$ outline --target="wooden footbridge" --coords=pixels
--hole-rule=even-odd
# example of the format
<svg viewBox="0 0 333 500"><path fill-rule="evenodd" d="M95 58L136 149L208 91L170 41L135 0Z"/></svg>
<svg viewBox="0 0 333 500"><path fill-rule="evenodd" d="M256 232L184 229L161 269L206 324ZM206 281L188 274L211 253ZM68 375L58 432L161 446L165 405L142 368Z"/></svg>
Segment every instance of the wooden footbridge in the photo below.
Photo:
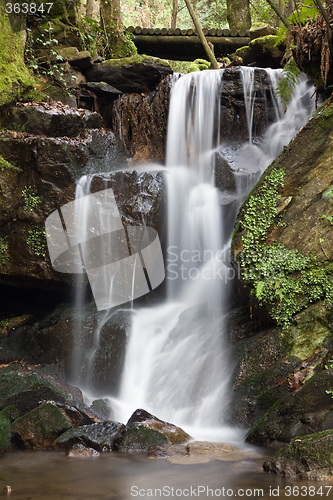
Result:
<svg viewBox="0 0 333 500"><path fill-rule="evenodd" d="M136 27L130 26L125 30L133 34L134 38L133 40L138 50L138 54L145 54L172 60L194 60L198 58L206 58L206 54L198 37L194 29L177 29L160 28L162 29ZM214 47L214 52L216 57L223 57L235 51L250 42L250 37L248 31L244 30L214 29L203 29L204 33L208 42L212 43Z"/></svg>

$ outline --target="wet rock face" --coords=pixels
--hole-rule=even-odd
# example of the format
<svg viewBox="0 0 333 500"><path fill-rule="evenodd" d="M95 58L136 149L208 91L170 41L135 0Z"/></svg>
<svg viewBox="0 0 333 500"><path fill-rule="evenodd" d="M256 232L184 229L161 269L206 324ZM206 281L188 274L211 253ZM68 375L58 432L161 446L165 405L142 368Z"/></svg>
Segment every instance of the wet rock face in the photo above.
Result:
<svg viewBox="0 0 333 500"><path fill-rule="evenodd" d="M111 108L106 107L105 115L103 114L105 120L120 137L132 158L132 163L157 162L164 162L166 150L167 123L169 108L169 104L171 83L169 78L165 78L157 87L156 89L148 94L131 94L123 95L115 101Z"/></svg>
<svg viewBox="0 0 333 500"><path fill-rule="evenodd" d="M239 67L224 69L221 96L221 112L220 129L221 139L229 141L246 141L248 138L248 132L246 110L244 94L241 73ZM254 74L254 85L253 90L255 98L253 112L253 128L252 132L254 138L262 135L270 124L276 121L276 113L271 88L271 83L266 71L263 69L256 68Z"/></svg>
<svg viewBox="0 0 333 500"><path fill-rule="evenodd" d="M332 463L333 447L333 434L332 430L327 430L322 432L293 439L289 446L280 450L273 459L264 463L264 471L271 472L285 476L297 476L303 479L324 481L333 479L333 467Z"/></svg>
<svg viewBox="0 0 333 500"><path fill-rule="evenodd" d="M0 338L0 362L7 363L17 359L25 359L32 363L56 363L62 370L67 379L75 379L83 385L87 385L98 394L113 393L118 390L120 376L123 364L128 333L131 323L131 312L121 311L111 316L109 320L104 323L100 333L100 342L92 368L93 375L89 377L89 354L93 347L95 333L99 322L106 313L97 311L92 303L78 313L70 307L64 308L60 307L37 323L10 330L8 335ZM72 354L74 349L82 355L77 354L78 358L77 368L74 369L74 362ZM46 391L42 399L57 399ZM35 397L33 392L30 396L31 401ZM17 375L12 375L14 384ZM59 402L64 402L62 398Z"/></svg>

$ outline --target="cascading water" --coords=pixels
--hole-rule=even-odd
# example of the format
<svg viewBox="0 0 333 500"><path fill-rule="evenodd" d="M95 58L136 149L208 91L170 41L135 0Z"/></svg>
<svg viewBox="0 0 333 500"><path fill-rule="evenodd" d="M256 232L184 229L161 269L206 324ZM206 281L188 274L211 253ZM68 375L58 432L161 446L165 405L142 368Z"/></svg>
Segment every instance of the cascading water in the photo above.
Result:
<svg viewBox="0 0 333 500"><path fill-rule="evenodd" d="M120 392L112 398L113 418L124 422L136 408L143 408L163 419L184 427L197 438L208 438L203 429L210 429L213 439L233 439L232 435L223 435L229 395L228 384L230 370L224 318L229 306L228 299L230 282L228 256L230 232L225 231L221 213L221 194L214 186L214 172L216 153L221 153L228 159L237 179L238 205L266 167L309 117L312 111L309 96L314 91L301 79L286 113L282 116L281 106L275 102L276 115L281 117L266 133L259 146L252 143L253 106L254 101L253 82L254 68L242 69L249 131L249 143L237 149L221 143L219 135L221 87L223 83L223 71L205 71L180 77L173 85L168 126L167 156L168 236L166 255L167 295L164 303L156 306L138 309L133 312L132 328L128 342ZM279 77L280 71L269 70L271 81Z"/></svg>

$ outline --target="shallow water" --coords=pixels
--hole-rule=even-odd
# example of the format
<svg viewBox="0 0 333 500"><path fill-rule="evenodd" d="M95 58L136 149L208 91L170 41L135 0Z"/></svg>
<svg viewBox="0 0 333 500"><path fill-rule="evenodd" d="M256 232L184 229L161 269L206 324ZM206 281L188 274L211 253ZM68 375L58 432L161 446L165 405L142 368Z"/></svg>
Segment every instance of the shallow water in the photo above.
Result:
<svg viewBox="0 0 333 500"><path fill-rule="evenodd" d="M13 488L10 497L16 500L56 500L60 499L77 500L129 500L133 498L199 498L203 499L237 497L254 498L293 498L298 496L304 498L333 498L333 490L328 483L309 482L287 479L263 472L262 465L265 458L260 450L253 448L256 457L244 460L224 462L216 459L204 464L176 465L165 459L149 459L140 455L128 456L115 453L105 454L95 457L68 458L61 452L16 452L4 456L0 463L0 496L4 496L3 489L6 484Z"/></svg>

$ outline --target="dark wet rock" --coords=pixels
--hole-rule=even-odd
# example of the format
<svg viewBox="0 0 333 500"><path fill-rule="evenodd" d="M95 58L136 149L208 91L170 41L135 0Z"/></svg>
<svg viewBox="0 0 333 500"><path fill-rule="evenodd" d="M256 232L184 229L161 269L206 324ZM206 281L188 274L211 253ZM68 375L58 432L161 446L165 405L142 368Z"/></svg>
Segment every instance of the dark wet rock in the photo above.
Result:
<svg viewBox="0 0 333 500"><path fill-rule="evenodd" d="M246 111L241 73L239 67L232 67L225 70L223 74L223 78L221 95L220 132L222 138L226 141L246 141L248 137ZM253 137L260 137L271 123L276 120L276 113L271 91L271 83L267 72L263 69L255 68L254 75L254 90L256 97L253 110Z"/></svg>
<svg viewBox="0 0 333 500"><path fill-rule="evenodd" d="M123 92L130 93L140 93L155 89L161 80L173 72L168 63L157 58L146 56L134 56L129 58L119 59L111 59L99 64L95 64L88 68L83 69L85 75L88 81L95 82L105 82L113 86Z"/></svg>
<svg viewBox="0 0 333 500"><path fill-rule="evenodd" d="M272 68L280 68L285 49L285 45L282 41L276 45L278 38L275 34L269 34L251 40L248 46L241 47L235 52L234 57L241 58L242 64L247 65Z"/></svg>
<svg viewBox="0 0 333 500"><path fill-rule="evenodd" d="M63 409L59 407L53 402L49 401L42 404L20 417L12 423L13 441L18 445L22 445L26 448L31 449L43 449L51 447L55 439L64 432L71 427L71 422Z"/></svg>
<svg viewBox="0 0 333 500"><path fill-rule="evenodd" d="M220 154L216 154L215 165L215 185L222 191L235 192L236 188L235 177L231 167L227 160Z"/></svg>
<svg viewBox="0 0 333 500"><path fill-rule="evenodd" d="M294 438L288 446L278 451L274 458L265 462L263 467L265 471L274 473L289 477L298 476L302 479L324 481L333 479L333 464L332 460L333 452L333 430L328 430L318 433Z"/></svg>
<svg viewBox="0 0 333 500"><path fill-rule="evenodd" d="M122 369L127 339L127 334L131 324L131 311L119 311L113 314L108 321L104 321L100 334L100 345L96 353L92 379L87 382L89 361L89 354L93 348L95 333L98 323L105 316L105 311L97 312L95 306L92 304L87 306L79 314L70 307L60 307L37 323L11 331L6 337L0 338L0 361L9 362L19 358L36 364L41 363L56 363L60 367L67 379L74 379L72 354L74 342L78 353L82 352L82 357L78 362L79 371L75 375L83 385L87 383L99 394L103 395L117 390ZM53 395L48 393L41 399L55 399ZM56 399L60 403L65 403L63 399ZM88 413L86 407L83 412ZM19 376L15 374L14 379Z"/></svg>
<svg viewBox="0 0 333 500"><path fill-rule="evenodd" d="M76 109L66 106L57 104L35 103L27 103L15 106L12 110L10 115L4 124L5 128L19 132L25 132L36 135L44 135L48 137L77 137L83 128L100 128L102 123L100 118L95 112L95 122L93 122L91 112ZM88 112L90 120L85 117ZM94 126L98 122L98 127Z"/></svg>
<svg viewBox="0 0 333 500"><path fill-rule="evenodd" d="M164 162L165 158L165 153L167 130L167 122L169 109L170 87L170 83L169 78L164 78L157 88L147 95L136 94L124 95L115 101L111 106L102 100L98 99L101 104L100 108L105 122L119 135L132 158L133 163L156 162Z"/></svg>
<svg viewBox="0 0 333 500"><path fill-rule="evenodd" d="M104 82L89 82L84 86L89 90L91 90L97 94L106 94L108 98L112 98L113 97L115 98L122 94L122 92L111 85L108 84Z"/></svg>
<svg viewBox="0 0 333 500"><path fill-rule="evenodd" d="M228 330L233 332L231 338L233 344L234 373L232 379L234 396L231 405L232 421L236 421L245 426L253 423L267 412L271 406L287 397L295 398L295 391L305 390L305 385L314 373L324 368L331 344L332 330L329 324L329 311L323 303L316 303L298 315L298 325L291 325L287 328L268 328L253 315L247 306L234 312L227 317L228 325ZM324 398L323 405L318 401L318 409L324 405Z"/></svg>
<svg viewBox="0 0 333 500"><path fill-rule="evenodd" d="M269 444L276 441L285 443L290 441L296 436L300 436L329 429L333 427L333 400L329 394L326 393L327 389L333 385L333 370L319 369L303 384L299 384L296 391L291 392L285 397L275 402L269 409L262 418L256 421L250 430L246 438L248 442L259 444Z"/></svg>
<svg viewBox="0 0 333 500"><path fill-rule="evenodd" d="M97 416L103 420L107 420L109 419L111 414L112 414L112 408L108 399L97 399L92 402L92 403L90 407Z"/></svg>
<svg viewBox="0 0 333 500"><path fill-rule="evenodd" d="M116 440L118 439L125 427L123 424L116 422L107 422L98 423L82 426L75 429L70 429L59 437L54 443L54 447L68 450L72 449L74 445L80 444L98 451L100 452L107 451L112 451L114 448Z"/></svg>

